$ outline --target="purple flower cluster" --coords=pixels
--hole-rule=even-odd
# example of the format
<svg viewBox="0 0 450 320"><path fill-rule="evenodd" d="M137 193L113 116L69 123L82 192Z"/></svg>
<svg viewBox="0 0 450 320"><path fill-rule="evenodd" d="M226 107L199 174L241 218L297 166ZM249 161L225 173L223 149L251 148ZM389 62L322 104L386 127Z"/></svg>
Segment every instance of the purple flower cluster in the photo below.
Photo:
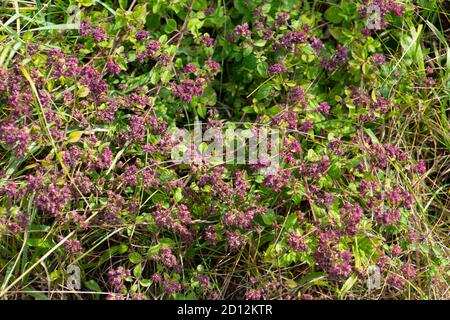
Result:
<svg viewBox="0 0 450 320"><path fill-rule="evenodd" d="M214 245L216 245L218 241L218 236L214 227L214 226L209 225L211 226L206 227L204 232L204 236L205 240Z"/></svg>
<svg viewBox="0 0 450 320"><path fill-rule="evenodd" d="M148 31L142 30L140 30L136 32L136 39L139 41L141 41L149 38L150 35Z"/></svg>
<svg viewBox="0 0 450 320"><path fill-rule="evenodd" d="M401 270L403 273L405 278L410 280L414 278L416 276L417 272L417 270L409 263L405 263L401 266Z"/></svg>
<svg viewBox="0 0 450 320"><path fill-rule="evenodd" d="M340 213L342 223L343 223L344 227L344 231L347 235L351 236L355 236L357 234L358 230L358 225L363 215L363 210L360 206L359 204L352 205L347 203L344 206Z"/></svg>
<svg viewBox="0 0 450 320"><path fill-rule="evenodd" d="M156 207L156 209L151 213L157 226L161 228L166 228L171 230L180 235L183 241L189 245L193 242L194 238L192 233L188 227L191 223L192 220L190 211L188 209L185 205L181 204L176 208L163 208L159 203Z"/></svg>
<svg viewBox="0 0 450 320"><path fill-rule="evenodd" d="M165 290L166 294L170 295L176 292L178 292L182 290L182 286L180 282L176 280L172 280L166 279L164 280L162 280L162 284Z"/></svg>
<svg viewBox="0 0 450 320"><path fill-rule="evenodd" d="M342 141L337 139L338 140L331 140L327 145L333 153L339 156L340 156L344 155L345 151L341 149L341 147L343 144L343 142Z"/></svg>
<svg viewBox="0 0 450 320"><path fill-rule="evenodd" d="M336 51L331 59L323 59L321 62L322 67L328 71L332 72L336 70L345 63L348 59L348 52L347 48L341 45L336 46Z"/></svg>
<svg viewBox="0 0 450 320"><path fill-rule="evenodd" d="M107 204L103 209L103 216L105 220L106 223L113 221L116 221L119 213L124 208L125 202L124 198L119 194L113 192L113 191L109 191L107 192L108 200Z"/></svg>
<svg viewBox="0 0 450 320"><path fill-rule="evenodd" d="M292 173L291 169L278 169L277 173L268 174L264 180L263 185L269 188L272 188L275 192L279 192L283 187L287 187L290 183L291 173Z"/></svg>
<svg viewBox="0 0 450 320"><path fill-rule="evenodd" d="M163 54L159 54L161 50L161 43L158 40L147 42L145 48L147 49L143 52L141 52L137 53L136 58L139 63L144 63L144 62L147 58L158 59L156 60L163 59L159 61L164 65L165 57L164 59Z"/></svg>
<svg viewBox="0 0 450 320"><path fill-rule="evenodd" d="M285 12L281 12L280 14L279 12L277 19L275 21L275 25L276 27L280 27L284 25L287 25L287 21L289 17L289 14Z"/></svg>
<svg viewBox="0 0 450 320"><path fill-rule="evenodd" d="M141 142L145 139L146 135L146 131L145 120L144 118L137 115L132 115L129 119L128 121L129 129L126 135L127 140L135 142Z"/></svg>
<svg viewBox="0 0 450 320"><path fill-rule="evenodd" d="M90 92L97 96L97 98L108 90L108 85L106 81L102 79L102 75L91 66L89 65L88 65L83 68L82 75L81 80L80 78L80 83L87 86L88 87Z"/></svg>
<svg viewBox="0 0 450 320"><path fill-rule="evenodd" d="M135 165L130 165L125 168L123 179L125 185L130 186L137 186L139 182L138 179L137 174L139 170Z"/></svg>
<svg viewBox="0 0 450 320"><path fill-rule="evenodd" d="M153 261L162 263L163 265L169 269L173 269L177 272L181 272L181 267L177 260L176 256L174 255L172 250L171 249L167 247L163 247L162 249L161 247L159 254L154 254L151 258Z"/></svg>
<svg viewBox="0 0 450 320"><path fill-rule="evenodd" d="M207 275L197 275L195 278L200 284L203 289L206 290L207 290L211 289L211 285L209 276Z"/></svg>
<svg viewBox="0 0 450 320"><path fill-rule="evenodd" d="M80 28L79 31L80 35L87 37L92 36L96 42L100 42L106 39L106 30L100 27L93 27L93 25L91 21L87 20L83 20L80 24Z"/></svg>
<svg viewBox="0 0 450 320"><path fill-rule="evenodd" d="M376 54L371 57L371 61L376 65L384 65L386 63L385 56L382 54Z"/></svg>
<svg viewBox="0 0 450 320"><path fill-rule="evenodd" d="M212 38L207 34L205 35L201 38L202 43L207 47L213 47L214 43L214 39Z"/></svg>
<svg viewBox="0 0 450 320"><path fill-rule="evenodd" d="M311 46L317 54L318 53L320 52L320 51L324 46L323 42L318 38L314 36L313 36L310 38L311 42Z"/></svg>
<svg viewBox="0 0 450 320"><path fill-rule="evenodd" d="M261 290L257 289L250 288L246 290L245 298L248 300L260 300L262 296Z"/></svg>
<svg viewBox="0 0 450 320"><path fill-rule="evenodd" d="M170 87L175 97L180 99L186 103L190 103L193 101L193 97L203 95L206 84L212 80L214 76L218 74L220 70L220 64L212 59L213 58L209 57L208 58L201 69L197 68L194 64L190 63L186 64L183 68L183 73L184 79L178 83L170 82ZM195 81L189 78L190 74L195 76Z"/></svg>
<svg viewBox="0 0 450 320"><path fill-rule="evenodd" d="M365 6L359 8L360 19L365 20L370 17L374 15L374 25L364 27L362 34L369 35L375 30L381 30L385 28L388 23L386 19L386 15L391 11L395 16L400 17L404 14L405 8L404 4L401 3L394 0L364 0Z"/></svg>
<svg viewBox="0 0 450 320"><path fill-rule="evenodd" d="M124 287L124 284L125 278L132 276L130 270L123 267L124 266L120 266L115 269L111 268L108 272L108 281L111 287L118 292L121 292Z"/></svg>
<svg viewBox="0 0 450 320"><path fill-rule="evenodd" d="M325 115L329 115L331 107L330 106L328 103L329 102L321 102L317 108L316 107L315 111L321 113Z"/></svg>
<svg viewBox="0 0 450 320"><path fill-rule="evenodd" d="M16 156L19 157L23 157L28 149L30 136L27 132L25 128L20 128L16 127L12 122L6 122L0 125L0 143L6 144L8 148L15 150Z"/></svg>
<svg viewBox="0 0 450 320"><path fill-rule="evenodd" d="M400 218L400 211L397 209L389 208L385 210L379 207L375 208L374 210L376 222L386 225L391 225L397 222Z"/></svg>
<svg viewBox="0 0 450 320"><path fill-rule="evenodd" d="M77 146L72 146L67 149L69 150L64 151L62 158L62 162L63 161L65 165L70 166L74 166L78 163L77 162L81 160L82 154L82 150Z"/></svg>
<svg viewBox="0 0 450 320"><path fill-rule="evenodd" d="M245 235L239 233L238 231L234 230L228 230L225 235L229 250L229 251L233 252L243 247L246 242L246 238Z"/></svg>
<svg viewBox="0 0 450 320"><path fill-rule="evenodd" d="M246 37L250 37L252 33L251 32L249 29L249 27L248 23L243 23L245 24L237 25L234 29L234 34L238 36Z"/></svg>
<svg viewBox="0 0 450 320"><path fill-rule="evenodd" d="M306 43L308 39L308 36L306 32L302 31L294 30L295 31L290 31L285 34L278 39L279 42L282 47L289 51L292 51L295 47L295 45L299 44Z"/></svg>
<svg viewBox="0 0 450 320"><path fill-rule="evenodd" d="M109 147L107 147L103 149L102 154L98 158L95 164L95 166L99 169L109 169L111 165L113 160L113 156L111 151Z"/></svg>
<svg viewBox="0 0 450 320"><path fill-rule="evenodd" d="M116 75L120 73L121 72L121 68L120 67L116 62L112 60L108 60L107 64L106 62L106 67L109 73Z"/></svg>
<svg viewBox="0 0 450 320"><path fill-rule="evenodd" d="M426 164L424 160L419 160L418 164L415 166L414 171L419 174L423 174L427 171Z"/></svg>
<svg viewBox="0 0 450 320"><path fill-rule="evenodd" d="M295 88L289 91L287 95L287 103L290 105L300 104L302 107L306 107L307 104L305 96L305 93L303 89L299 87L295 87Z"/></svg>
<svg viewBox="0 0 450 320"><path fill-rule="evenodd" d="M191 103L194 96L202 96L204 91L204 86L205 82L203 78L197 78L195 81L190 79L185 79L180 83L176 85L172 85L172 89L175 97L180 99L186 103Z"/></svg>
<svg viewBox="0 0 450 320"><path fill-rule="evenodd" d="M269 74L272 75L284 73L287 71L286 67L281 63L277 63L272 65L271 65L268 70Z"/></svg>
<svg viewBox="0 0 450 320"><path fill-rule="evenodd" d="M83 252L83 249L80 241L78 240L69 239L65 241L63 245L65 251L71 255L73 255L78 254ZM65 238L61 236L59 236L57 241L61 241Z"/></svg>
<svg viewBox="0 0 450 320"><path fill-rule="evenodd" d="M287 123L287 128L295 130L299 129L298 128L298 116L297 112L289 110L284 110L284 111L280 113L280 114L273 117L272 117L271 121L273 125L279 126L281 127L283 123ZM301 95L300 98L299 102L301 102Z"/></svg>
<svg viewBox="0 0 450 320"><path fill-rule="evenodd" d="M319 231L318 236L318 246L314 256L318 264L324 271L328 272L331 278L339 279L340 278L345 278L349 276L353 269L352 264L353 256L351 252L347 250L341 250L337 248L340 237L338 232L332 230L325 231Z"/></svg>
<svg viewBox="0 0 450 320"><path fill-rule="evenodd" d="M47 187L39 193L34 202L37 208L52 216L57 217L61 215L63 209L72 196L70 189L67 187L59 188L56 184L52 183Z"/></svg>
<svg viewBox="0 0 450 320"><path fill-rule="evenodd" d="M405 284L405 280L400 276L397 274L392 274L388 279L388 281L389 285L393 287L398 289L402 289L403 288Z"/></svg>
<svg viewBox="0 0 450 320"><path fill-rule="evenodd" d="M308 247L307 248L304 237L297 232L292 232L289 237L287 241L287 243L292 249L293 250L297 252L302 252L306 251Z"/></svg>
<svg viewBox="0 0 450 320"><path fill-rule="evenodd" d="M257 215L261 213L258 209L247 209L249 210L245 210L234 212L229 212L225 213L222 222L225 227L228 227L233 226L241 229L246 230L250 229L251 226L253 221L253 218Z"/></svg>

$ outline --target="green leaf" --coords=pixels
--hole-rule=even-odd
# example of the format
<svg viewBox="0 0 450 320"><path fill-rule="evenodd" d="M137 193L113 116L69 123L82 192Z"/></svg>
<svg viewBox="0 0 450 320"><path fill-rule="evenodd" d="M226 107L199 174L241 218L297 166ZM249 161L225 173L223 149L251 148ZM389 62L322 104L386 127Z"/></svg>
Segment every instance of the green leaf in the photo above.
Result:
<svg viewBox="0 0 450 320"><path fill-rule="evenodd" d="M276 218L275 214L273 210L269 210L266 214L262 215L262 219L264 223L268 226L273 225L273 222L274 224Z"/></svg>
<svg viewBox="0 0 450 320"><path fill-rule="evenodd" d="M50 300L48 296L45 294L40 292L36 292L31 289L24 289L23 291L29 295L33 297L37 300Z"/></svg>
<svg viewBox="0 0 450 320"><path fill-rule="evenodd" d="M84 86L82 86L78 89L77 93L78 97L83 98L89 95L90 91L88 87Z"/></svg>
<svg viewBox="0 0 450 320"><path fill-rule="evenodd" d="M255 46L260 47L264 47L266 45L267 41L266 40L258 39L260 40L256 40L254 43Z"/></svg>
<svg viewBox="0 0 450 320"><path fill-rule="evenodd" d="M297 221L298 218L297 215L293 214L289 214L286 218L284 225L285 230L286 229L290 229L294 226Z"/></svg>
<svg viewBox="0 0 450 320"><path fill-rule="evenodd" d="M268 74L268 64L265 62L261 62L257 64L256 68L258 73L261 77L266 78Z"/></svg>
<svg viewBox="0 0 450 320"><path fill-rule="evenodd" d="M342 11L340 7L338 6L331 6L325 11L324 15L325 19L334 24L338 24L343 20Z"/></svg>
<svg viewBox="0 0 450 320"><path fill-rule="evenodd" d="M193 18L188 21L187 29L195 36L200 36L199 30L203 25L203 21L202 21L197 18Z"/></svg>
<svg viewBox="0 0 450 320"><path fill-rule="evenodd" d="M128 257L131 263L132 262L133 264L137 264L142 261L143 258L142 257L139 253L135 252L133 252L129 254Z"/></svg>
<svg viewBox="0 0 450 320"><path fill-rule="evenodd" d="M368 136L372 139L372 141L378 144L380 143L378 139L374 133L370 128L364 128L364 130Z"/></svg>
<svg viewBox="0 0 450 320"><path fill-rule="evenodd" d="M133 275L138 278L141 276L143 268L142 264L139 263L138 266L137 264L133 270Z"/></svg>
<svg viewBox="0 0 450 320"><path fill-rule="evenodd" d="M328 173L331 178L335 179L339 178L342 174L341 168L339 163L333 163L330 168L329 167Z"/></svg>
<svg viewBox="0 0 450 320"><path fill-rule="evenodd" d="M174 195L174 199L177 203L181 201L183 198L183 192L181 188L177 188Z"/></svg>
<svg viewBox="0 0 450 320"><path fill-rule="evenodd" d="M317 153L313 150L315 149L309 149L305 158L307 160L311 162L313 162L321 160L320 154L319 156Z"/></svg>
<svg viewBox="0 0 450 320"><path fill-rule="evenodd" d="M268 83L267 83L261 87L258 91L255 96L255 99L260 100L262 100L269 96L272 90L272 85Z"/></svg>
<svg viewBox="0 0 450 320"><path fill-rule="evenodd" d="M133 17L136 22L144 24L146 22L147 14L146 5L144 4L142 5L136 5L133 10Z"/></svg>
<svg viewBox="0 0 450 320"><path fill-rule="evenodd" d="M147 255L150 257L151 257L156 254L158 254L159 251L161 247L162 246L158 244L156 245L155 245L149 248Z"/></svg>
<svg viewBox="0 0 450 320"><path fill-rule="evenodd" d="M33 247L51 248L55 245L53 243L50 239L38 238L29 238L27 241L27 245Z"/></svg>
<svg viewBox="0 0 450 320"><path fill-rule="evenodd" d="M149 287L152 285L153 281L150 279L141 279L139 282L141 286L145 287Z"/></svg>
<svg viewBox="0 0 450 320"><path fill-rule="evenodd" d="M349 292L356 282L357 282L358 278L356 275L357 274L351 274L353 275L349 277L343 285L341 289L337 291L340 299L343 299L345 295Z"/></svg>
<svg viewBox="0 0 450 320"><path fill-rule="evenodd" d="M128 0L119 0L119 5L121 9L126 10L128 7Z"/></svg>
<svg viewBox="0 0 450 320"><path fill-rule="evenodd" d="M96 281L91 279L92 280L86 281L85 280L84 284L89 290L97 292L102 292L102 290L101 288Z"/></svg>
<svg viewBox="0 0 450 320"><path fill-rule="evenodd" d="M77 0L77 1L81 7L82 6L88 7L94 5L95 1L96 0Z"/></svg>
<svg viewBox="0 0 450 320"><path fill-rule="evenodd" d="M285 284L289 289L293 289L297 287L298 286L297 282L292 279L287 279L285 280Z"/></svg>
<svg viewBox="0 0 450 320"><path fill-rule="evenodd" d="M164 27L164 31L167 33L171 33L177 30L177 24L176 20L172 19L168 19L165 26Z"/></svg>
<svg viewBox="0 0 450 320"><path fill-rule="evenodd" d="M78 142L81 138L83 134L83 131L74 131L69 134L67 142L72 143Z"/></svg>
<svg viewBox="0 0 450 320"><path fill-rule="evenodd" d="M116 253L123 254L127 252L128 248L128 246L124 244L120 244L112 247L105 251L101 256L98 262L97 261L97 266L99 266L103 263L109 259Z"/></svg>

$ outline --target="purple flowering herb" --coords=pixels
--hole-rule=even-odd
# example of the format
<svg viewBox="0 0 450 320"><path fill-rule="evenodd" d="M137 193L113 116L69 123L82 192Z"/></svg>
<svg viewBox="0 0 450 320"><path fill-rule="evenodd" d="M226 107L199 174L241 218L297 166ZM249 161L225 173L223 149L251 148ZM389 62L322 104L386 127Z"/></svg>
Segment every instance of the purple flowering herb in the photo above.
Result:
<svg viewBox="0 0 450 320"><path fill-rule="evenodd" d="M130 277L131 275L131 271L122 266L118 266L120 267L109 269L108 274L108 281L110 286L117 292L121 292L124 285L125 278Z"/></svg>
<svg viewBox="0 0 450 320"><path fill-rule="evenodd" d="M108 72L114 75L116 75L120 73L121 72L121 68L120 67L117 63L112 60L108 60L107 65L106 63L106 67L108 71Z"/></svg>
<svg viewBox="0 0 450 320"><path fill-rule="evenodd" d="M141 41L149 38L150 35L148 31L142 30L140 30L136 32L136 39L139 41Z"/></svg>
<svg viewBox="0 0 450 320"><path fill-rule="evenodd" d="M321 102L318 107L317 107L315 111L321 113L325 115L329 115L331 107L330 106L327 102Z"/></svg>
<svg viewBox="0 0 450 320"><path fill-rule="evenodd" d="M274 75L283 73L287 71L286 67L281 63L278 63L271 65L268 70L268 71L270 75Z"/></svg>
<svg viewBox="0 0 450 320"><path fill-rule="evenodd" d="M292 232L289 237L287 243L292 249L293 250L297 252L303 252L307 250L307 245L306 245L304 237L300 235L300 234L296 232Z"/></svg>
<svg viewBox="0 0 450 320"><path fill-rule="evenodd" d="M212 47L214 44L214 39L212 38L207 34L205 34L201 39L202 43L207 47Z"/></svg>
<svg viewBox="0 0 450 320"><path fill-rule="evenodd" d="M234 29L234 34L238 36L246 37L250 37L252 33L251 32L249 29L249 27L248 23L243 23L245 24L237 25Z"/></svg>
<svg viewBox="0 0 450 320"><path fill-rule="evenodd" d="M371 61L376 65L384 65L386 62L385 58L383 54L374 54L376 55L372 56Z"/></svg>

